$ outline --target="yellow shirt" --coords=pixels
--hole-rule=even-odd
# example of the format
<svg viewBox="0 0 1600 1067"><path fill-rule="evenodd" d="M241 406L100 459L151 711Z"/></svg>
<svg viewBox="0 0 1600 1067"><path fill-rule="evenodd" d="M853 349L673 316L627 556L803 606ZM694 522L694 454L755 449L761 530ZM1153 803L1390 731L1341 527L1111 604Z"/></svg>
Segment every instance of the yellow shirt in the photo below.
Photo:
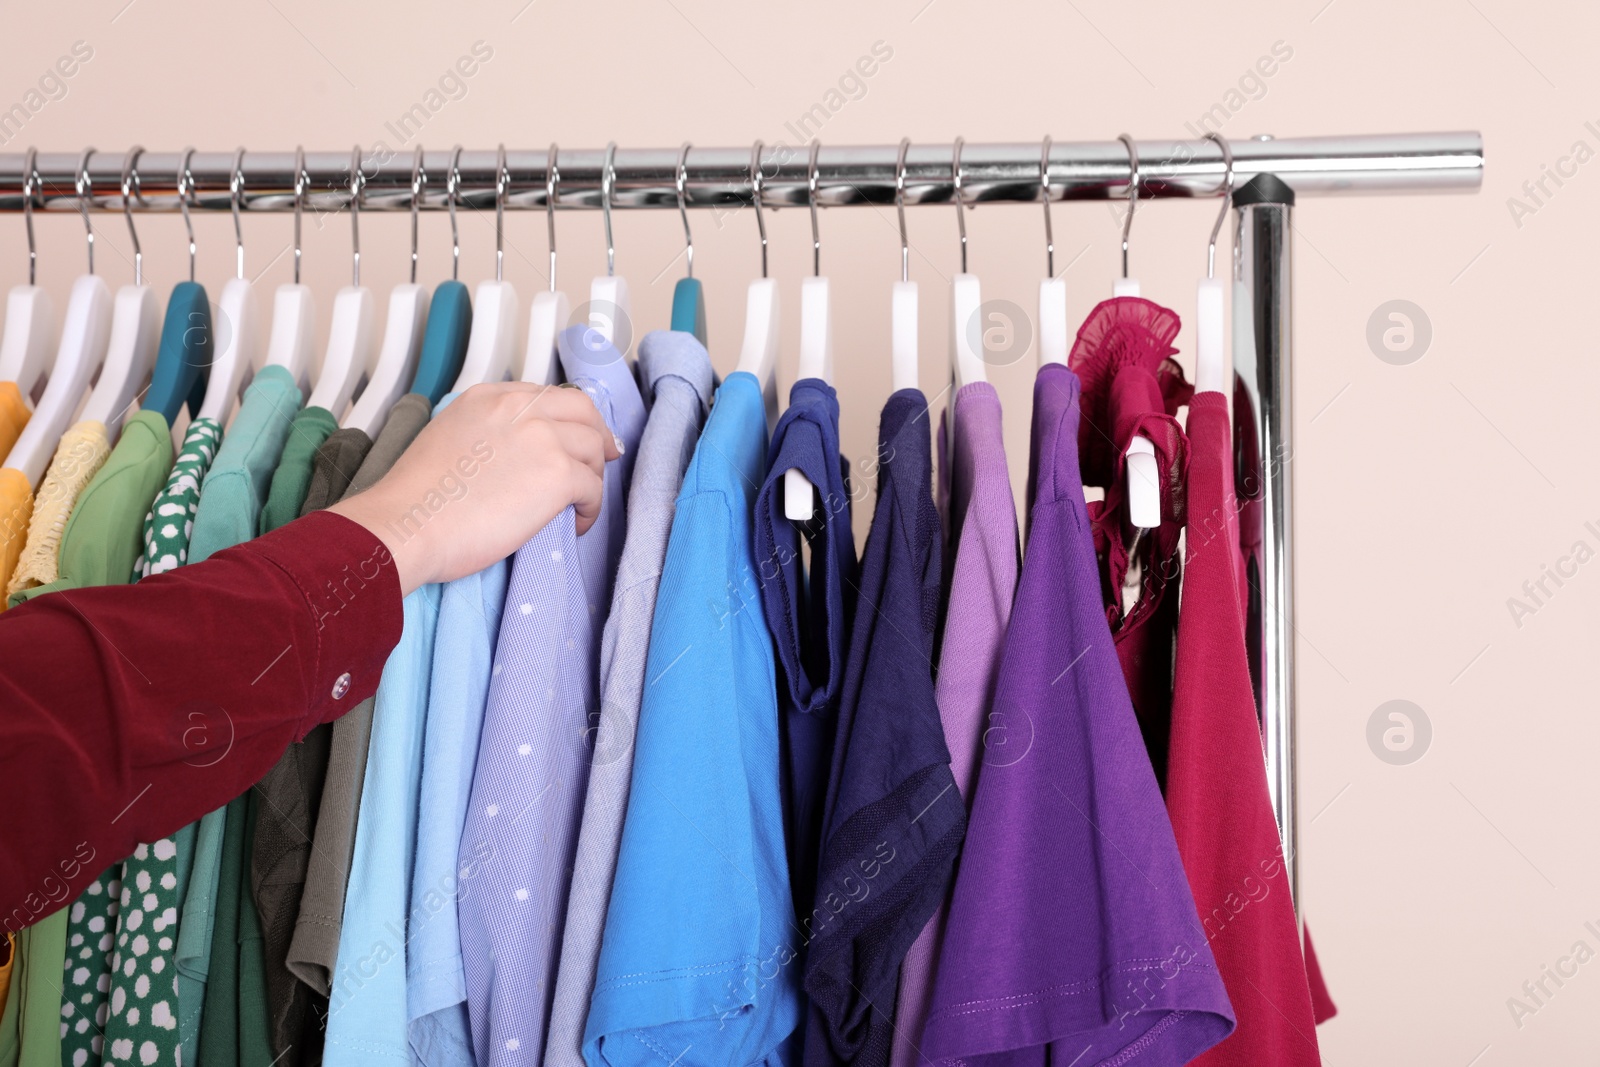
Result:
<svg viewBox="0 0 1600 1067"><path fill-rule="evenodd" d="M63 435L34 499L25 544L8 581L7 594L53 582L58 576L60 542L72 508L79 494L89 484L110 453L110 444L105 425L97 421L85 420L74 425Z"/></svg>
<svg viewBox="0 0 1600 1067"><path fill-rule="evenodd" d="M25 474L13 468L0 468L0 586L8 584L24 545L34 502L32 488ZM0 610L4 610L4 600L0 598Z"/></svg>
<svg viewBox="0 0 1600 1067"><path fill-rule="evenodd" d="M24 401L15 382L0 382L0 459L8 453L28 421L31 413Z"/></svg>
<svg viewBox="0 0 1600 1067"><path fill-rule="evenodd" d="M4 936L4 946L0 950L4 952L5 958L4 963L0 965L0 1015L3 1015L8 995L16 954L16 943L14 937L7 932Z"/></svg>

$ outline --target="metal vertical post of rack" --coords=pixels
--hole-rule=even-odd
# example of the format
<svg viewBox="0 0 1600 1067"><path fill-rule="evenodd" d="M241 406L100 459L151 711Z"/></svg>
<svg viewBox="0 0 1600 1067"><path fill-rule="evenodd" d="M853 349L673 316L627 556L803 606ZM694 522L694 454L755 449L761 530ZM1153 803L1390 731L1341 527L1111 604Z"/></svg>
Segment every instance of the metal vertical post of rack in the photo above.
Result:
<svg viewBox="0 0 1600 1067"><path fill-rule="evenodd" d="M1246 342L1235 347L1236 402L1235 425L1252 446L1238 450L1237 491L1246 504L1247 538L1261 550L1247 561L1250 596L1248 645L1254 658L1251 667L1264 738L1268 786L1279 827L1288 884L1298 912L1299 892L1296 750L1293 500L1293 370L1291 217L1295 192L1273 175L1260 175L1235 192L1234 205L1239 214L1239 258L1250 318L1247 330L1236 322L1236 336Z"/></svg>
<svg viewBox="0 0 1600 1067"><path fill-rule="evenodd" d="M1242 452L1256 461L1238 471L1238 492L1259 522L1260 553L1251 577L1250 640L1271 795L1293 898L1298 906L1293 470L1291 213L1297 196L1400 193L1476 192L1482 183L1483 145L1476 131L1303 138L1255 138L1232 143L1243 276L1250 302L1251 345L1236 351L1236 424ZM735 207L751 202L750 148L693 148L681 157L679 148L431 151L423 155L423 169L440 177L454 165L462 206L492 209L504 165L505 209L543 209L553 188L559 209L600 209L605 187L614 209ZM133 211L175 212L186 194L191 210L287 212L295 208L297 178L304 178L307 209L342 210L349 202L351 155L345 151L304 153L304 175L296 175L295 151L141 153ZM947 204L956 200L952 143L917 144L902 156L898 146L822 146L813 159L806 148L776 143L760 153L763 201L767 207L818 206L894 205L904 159L902 195L907 204ZM965 144L960 195L969 206L1005 201L1124 199L1134 178L1126 145L1113 142L1053 142L1046 152L1049 182L1040 183L1040 144ZM126 156L112 152L38 153L30 183L22 153L0 153L0 212L23 211L25 188L39 211L123 211L120 184ZM1226 171L1219 147L1207 141L1136 141L1140 200L1219 196ZM363 157L362 211L411 211L412 154L374 147ZM444 211L446 181L429 182L417 207ZM545 181L551 163L560 172L559 186ZM686 179L680 194L679 161Z"/></svg>

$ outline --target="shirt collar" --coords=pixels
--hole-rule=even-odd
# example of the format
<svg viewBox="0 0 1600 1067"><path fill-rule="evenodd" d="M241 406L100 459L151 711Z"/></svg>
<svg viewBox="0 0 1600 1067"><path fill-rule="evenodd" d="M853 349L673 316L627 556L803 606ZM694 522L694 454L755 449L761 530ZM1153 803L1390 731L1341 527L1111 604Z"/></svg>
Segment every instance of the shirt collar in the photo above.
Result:
<svg viewBox="0 0 1600 1067"><path fill-rule="evenodd" d="M692 334L680 331L658 330L649 333L642 339L639 352L640 377L652 395L656 390L656 384L662 377L671 376L681 379L695 391L703 412L709 403L714 385L714 374L708 354L703 344Z"/></svg>

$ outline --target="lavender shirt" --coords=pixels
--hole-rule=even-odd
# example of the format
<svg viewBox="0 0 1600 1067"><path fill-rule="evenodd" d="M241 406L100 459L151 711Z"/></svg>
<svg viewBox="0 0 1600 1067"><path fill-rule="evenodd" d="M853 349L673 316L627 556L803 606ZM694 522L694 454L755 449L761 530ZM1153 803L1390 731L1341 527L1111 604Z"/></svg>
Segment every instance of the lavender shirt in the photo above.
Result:
<svg viewBox="0 0 1600 1067"><path fill-rule="evenodd" d="M596 722L600 641L626 528L625 500L646 410L629 363L594 331L575 325L559 335L559 351L565 377L589 394L626 451L606 466L600 517L582 537L575 536L575 511L568 507L515 553L460 850L460 865L481 864L481 873L458 907L473 1046L479 1067L502 1063L539 1067L551 1006L576 843L589 772L592 729Z"/></svg>
<svg viewBox="0 0 1600 1067"><path fill-rule="evenodd" d="M1017 514L1003 442L1001 405L993 387L985 381L963 386L954 397L953 455L948 463L941 458L941 496L948 494L945 508L950 544L945 560L953 557L935 693L955 781L970 810L981 745L998 674L1001 649L1016 589L1020 560ZM948 911L947 902L924 927L901 968L891 1067L916 1067L921 1061L918 1045L933 991L934 966L942 943Z"/></svg>
<svg viewBox="0 0 1600 1067"><path fill-rule="evenodd" d="M601 703L571 885L550 1025L545 1045L546 1067L584 1067L582 1044L599 961L602 936L620 849L634 766L634 746L646 684L645 673L650 634L676 501L713 392L714 373L706 349L691 333L653 330L639 344L640 379L651 395L650 415L638 447L638 459L628 498L628 528L601 647Z"/></svg>
<svg viewBox="0 0 1600 1067"><path fill-rule="evenodd" d="M1200 924L1103 612L1078 462L1078 378L1063 365L1040 370L1035 390L1028 550L1007 635L965 852L962 857L921 1051L929 1060L964 1060L969 1067L1043 1067L1048 1064L1180 1066L1232 1031L1234 1016Z"/></svg>

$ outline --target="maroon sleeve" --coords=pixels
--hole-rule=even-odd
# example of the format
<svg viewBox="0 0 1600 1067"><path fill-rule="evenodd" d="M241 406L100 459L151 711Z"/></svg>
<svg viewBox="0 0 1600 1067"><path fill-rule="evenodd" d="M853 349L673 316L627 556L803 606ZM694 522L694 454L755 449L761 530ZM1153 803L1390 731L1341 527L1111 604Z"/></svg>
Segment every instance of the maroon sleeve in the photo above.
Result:
<svg viewBox="0 0 1600 1067"><path fill-rule="evenodd" d="M401 634L402 607L397 573L386 547L364 527L336 514L317 512L201 562L124 586L97 587L41 596L0 616L0 928L18 930L66 904L106 866L129 855L137 844L166 836L250 788L311 726L337 718L375 692L385 660Z"/></svg>

